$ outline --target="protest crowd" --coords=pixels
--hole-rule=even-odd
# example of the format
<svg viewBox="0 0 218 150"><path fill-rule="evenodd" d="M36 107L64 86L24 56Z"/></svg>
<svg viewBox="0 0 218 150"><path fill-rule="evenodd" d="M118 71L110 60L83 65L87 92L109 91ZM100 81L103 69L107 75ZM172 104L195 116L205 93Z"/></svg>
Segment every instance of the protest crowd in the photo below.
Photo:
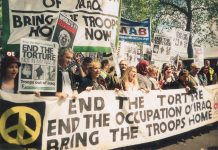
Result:
<svg viewBox="0 0 218 150"><path fill-rule="evenodd" d="M102 60L94 60L90 57L86 57L81 60L81 58L76 56L73 51L69 48L63 48L59 51L58 60L58 66L57 89L56 93L52 93L44 92L40 93L36 91L37 92L33 92L38 96L56 96L62 99L66 99L67 97L71 97L75 100L78 94L84 91L97 90L114 90L118 93L122 91L130 91L139 90L146 94L151 90L163 90L185 88L188 93L193 93L197 91L198 86L205 86L212 85L217 83L217 74L215 71L215 69L210 66L210 61L206 59L203 67L196 66L198 65L192 62L190 66L184 66L181 60L176 60L174 64L170 64L164 63L160 69L156 65L152 64L147 60L140 60L136 66L128 66L128 61L123 59L119 62L119 66L121 74L121 77L117 76L116 72L110 61L106 59ZM2 58L1 67L1 71L0 84L1 90L11 93L18 93L18 71L21 64L18 59L14 56L6 56ZM70 65L73 60L76 61L76 66L73 67ZM65 91L73 91L67 93ZM190 68L189 70L185 68Z"/></svg>

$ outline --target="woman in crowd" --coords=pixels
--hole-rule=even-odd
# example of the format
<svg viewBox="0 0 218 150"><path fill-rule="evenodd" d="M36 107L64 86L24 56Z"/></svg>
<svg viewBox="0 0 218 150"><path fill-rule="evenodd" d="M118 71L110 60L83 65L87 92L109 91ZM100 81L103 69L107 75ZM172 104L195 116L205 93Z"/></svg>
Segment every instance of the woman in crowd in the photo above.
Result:
<svg viewBox="0 0 218 150"><path fill-rule="evenodd" d="M148 78L151 82L152 83L152 87L151 90L154 90L161 89L160 85L157 79L158 77L158 68L154 65L150 65L148 68Z"/></svg>
<svg viewBox="0 0 218 150"><path fill-rule="evenodd" d="M148 70L149 62L146 60L141 60L137 65L136 67L138 75L137 73L137 75L139 86L142 90L143 89L148 92L152 89L152 82L149 80L147 74L148 76Z"/></svg>
<svg viewBox="0 0 218 150"><path fill-rule="evenodd" d="M125 71L122 77L121 76L120 87L119 89L126 91L131 91L138 90L139 88L137 76L137 71L135 67L131 66L132 67L128 67Z"/></svg>
<svg viewBox="0 0 218 150"><path fill-rule="evenodd" d="M16 57L12 56L5 56L2 60L1 64L0 83L0 89L6 92L13 93L17 93L18 91L18 73L20 65L20 63Z"/></svg>
<svg viewBox="0 0 218 150"><path fill-rule="evenodd" d="M89 64L88 69L88 73L86 77L84 79L82 83L79 87L78 92L79 90L79 93L86 90L88 91L93 90L106 90L106 86L105 81L102 77L101 79L100 72L100 66L101 66L99 61L95 60L94 60Z"/></svg>
<svg viewBox="0 0 218 150"><path fill-rule="evenodd" d="M163 70L162 79L161 78L162 82L162 88L163 90L170 89L177 89L178 87L178 83L174 76L172 72L171 66L170 65L166 65Z"/></svg>

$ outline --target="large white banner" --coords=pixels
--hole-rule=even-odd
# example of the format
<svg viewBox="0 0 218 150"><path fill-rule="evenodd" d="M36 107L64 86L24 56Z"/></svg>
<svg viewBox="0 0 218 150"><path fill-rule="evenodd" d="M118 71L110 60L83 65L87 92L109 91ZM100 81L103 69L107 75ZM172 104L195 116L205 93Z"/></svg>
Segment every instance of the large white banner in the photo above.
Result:
<svg viewBox="0 0 218 150"><path fill-rule="evenodd" d="M77 51L110 51L110 44L109 40L116 41L116 34L119 14L120 0L106 0L65 0L41 0L43 1L35 0L8 0L8 5L9 9L7 13L9 16L8 20L5 20L5 24L9 22L10 29L9 38L6 44L19 44L21 38L28 38L28 37L46 40L52 35L52 32L58 17L59 12L65 13L68 16L78 25L78 31L74 43L74 49ZM6 2L3 4L6 5Z"/></svg>
<svg viewBox="0 0 218 150"><path fill-rule="evenodd" d="M218 121L218 102L217 98L218 94L218 85L207 87L208 88L199 87L196 94L188 95L185 91L185 89L160 91L156 90L146 94L144 94L138 91L128 92L119 95L113 91L94 91L81 93L77 99L59 100L54 97L41 97L37 98L33 96L10 94L0 91L0 103L1 107L0 114L0 130L2 139L1 143L11 143L30 148L53 149L110 149L155 141L189 131L202 126ZM16 130L19 131L19 136L14 135L9 133ZM14 115L18 115L18 121L10 120ZM26 131L30 136L23 136ZM20 122L15 126L15 122Z"/></svg>
<svg viewBox="0 0 218 150"><path fill-rule="evenodd" d="M23 38L22 40L21 38L20 53L20 59L21 65L19 73L19 86L18 90L21 91L38 91L51 92L55 92L57 87L57 73L58 51L58 44L54 42L45 41L33 39L29 39Z"/></svg>

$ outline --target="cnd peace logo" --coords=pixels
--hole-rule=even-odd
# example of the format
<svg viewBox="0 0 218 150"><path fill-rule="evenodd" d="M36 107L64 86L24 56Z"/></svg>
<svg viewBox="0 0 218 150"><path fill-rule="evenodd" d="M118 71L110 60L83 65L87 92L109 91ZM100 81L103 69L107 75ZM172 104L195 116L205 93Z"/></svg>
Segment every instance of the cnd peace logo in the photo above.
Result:
<svg viewBox="0 0 218 150"><path fill-rule="evenodd" d="M4 111L0 117L0 134L3 139L7 142L11 144L23 145L27 145L32 143L36 141L40 134L41 126L42 123L41 122L42 119L40 115L37 111L32 108L24 106L14 106ZM18 120L14 121L18 124L12 125L7 122L7 121L12 119L13 117L13 121L15 118ZM34 122L34 125L30 125L27 118L31 118L32 119L28 120ZM16 133L17 134L12 134L12 133ZM19 117L14 117L17 116Z"/></svg>

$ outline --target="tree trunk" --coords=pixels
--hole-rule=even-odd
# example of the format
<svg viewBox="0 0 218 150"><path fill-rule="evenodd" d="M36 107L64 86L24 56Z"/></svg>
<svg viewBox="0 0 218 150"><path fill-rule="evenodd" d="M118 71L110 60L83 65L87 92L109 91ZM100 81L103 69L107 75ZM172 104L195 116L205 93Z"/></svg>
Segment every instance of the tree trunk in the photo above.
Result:
<svg viewBox="0 0 218 150"><path fill-rule="evenodd" d="M193 58L193 52L192 41L192 37L190 33L189 39L187 51L188 55L188 58Z"/></svg>
<svg viewBox="0 0 218 150"><path fill-rule="evenodd" d="M188 55L188 58L192 58L193 57L193 53L192 40L191 32L192 30L192 15L191 4L191 0L190 0L188 1L187 2L187 18L186 31L189 31L190 33L188 45L187 51Z"/></svg>

